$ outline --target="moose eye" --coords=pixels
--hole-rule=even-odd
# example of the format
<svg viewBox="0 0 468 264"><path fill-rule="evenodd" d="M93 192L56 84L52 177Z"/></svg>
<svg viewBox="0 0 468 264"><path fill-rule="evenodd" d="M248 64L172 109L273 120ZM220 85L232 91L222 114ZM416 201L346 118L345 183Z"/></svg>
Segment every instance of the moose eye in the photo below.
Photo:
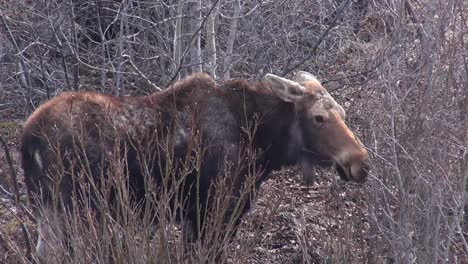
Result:
<svg viewBox="0 0 468 264"><path fill-rule="evenodd" d="M317 115L318 116L314 116L314 121L318 124L322 125L324 122L324 120L323 116Z"/></svg>

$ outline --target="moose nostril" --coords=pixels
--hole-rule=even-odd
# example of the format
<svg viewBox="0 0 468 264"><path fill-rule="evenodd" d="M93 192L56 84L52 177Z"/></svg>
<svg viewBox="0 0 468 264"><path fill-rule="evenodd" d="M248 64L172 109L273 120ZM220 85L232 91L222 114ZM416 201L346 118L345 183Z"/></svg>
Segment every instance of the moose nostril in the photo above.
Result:
<svg viewBox="0 0 468 264"><path fill-rule="evenodd" d="M369 173L369 167L367 164L363 163L357 170L355 175L353 175L353 177L357 182L361 183L365 182Z"/></svg>
<svg viewBox="0 0 468 264"><path fill-rule="evenodd" d="M322 116L318 115L314 117L316 123L319 124L323 124L324 122L324 118Z"/></svg>
<svg viewBox="0 0 468 264"><path fill-rule="evenodd" d="M365 182L368 176L370 169L370 165L369 160L367 156L363 156L361 152L358 153L350 151L351 152L343 152L335 158L337 171L341 179L348 181L353 181L359 183Z"/></svg>

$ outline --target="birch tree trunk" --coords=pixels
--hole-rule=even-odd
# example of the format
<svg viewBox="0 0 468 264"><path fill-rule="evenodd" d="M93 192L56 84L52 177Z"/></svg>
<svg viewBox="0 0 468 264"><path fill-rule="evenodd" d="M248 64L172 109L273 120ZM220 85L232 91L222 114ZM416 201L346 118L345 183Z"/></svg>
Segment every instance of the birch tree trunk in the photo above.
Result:
<svg viewBox="0 0 468 264"><path fill-rule="evenodd" d="M226 46L226 50L224 60L223 67L224 75L224 79L230 79L230 71L232 66L233 56L233 49L237 33L237 25L240 13L241 5L241 4L240 0L236 0L233 4L234 4L234 11L232 20L230 24L229 31L229 35Z"/></svg>
<svg viewBox="0 0 468 264"><path fill-rule="evenodd" d="M106 51L107 47L106 40L104 34L103 18L101 16L102 3L97 1L95 6L96 8L96 13L98 25L98 29L100 38L101 54L100 53L101 64L100 77L101 87L106 87L106 78L107 80L106 74L107 70L105 69L107 68L106 64L107 58Z"/></svg>
<svg viewBox="0 0 468 264"><path fill-rule="evenodd" d="M206 64L205 70L215 79L217 78L216 75L217 58L216 49L216 42L215 21L219 11L219 4L218 6L219 1L214 1L210 0L206 0L207 6L212 11L208 14L208 18L206 24L206 40L207 38L206 53L207 57L205 66Z"/></svg>
<svg viewBox="0 0 468 264"><path fill-rule="evenodd" d="M123 37L126 36L128 32L125 32L125 29L128 28L126 25L128 21L127 16L128 8L131 2L127 2L123 1L122 4L123 4L123 8L122 13L124 15L119 14L121 17L118 37L118 46L117 44L118 51L117 70L115 80L115 85L114 89L115 89L114 93L119 96L121 93L123 77L122 74L122 70L124 62L124 58L123 57L125 54L126 45L125 40L127 38Z"/></svg>
<svg viewBox="0 0 468 264"><path fill-rule="evenodd" d="M190 30L191 36L194 36L193 43L190 43L190 61L192 73L198 72L202 72L201 57L201 35L199 30L201 26L201 0L192 0L190 7L191 21L190 26Z"/></svg>
<svg viewBox="0 0 468 264"><path fill-rule="evenodd" d="M79 62L78 60L79 56L78 39L78 35L77 35L75 22L76 18L73 4L74 3L70 2L69 9L70 14L68 22L69 22L70 32L70 39L69 44L68 44L70 49L73 54L73 89L76 91L80 90L79 89ZM46 91L48 90L47 88Z"/></svg>
<svg viewBox="0 0 468 264"><path fill-rule="evenodd" d="M174 64L174 75L177 75L176 76L175 80L179 80L181 76L180 75L180 69L182 61L182 22L183 8L184 0L178 0L177 4L177 8L175 16L177 17L176 20L175 30L174 35L174 52L173 56Z"/></svg>

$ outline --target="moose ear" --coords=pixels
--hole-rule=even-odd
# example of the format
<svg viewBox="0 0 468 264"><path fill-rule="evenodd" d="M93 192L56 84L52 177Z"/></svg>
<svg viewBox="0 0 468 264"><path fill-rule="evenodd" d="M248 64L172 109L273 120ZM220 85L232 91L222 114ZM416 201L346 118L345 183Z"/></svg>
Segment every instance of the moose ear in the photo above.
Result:
<svg viewBox="0 0 468 264"><path fill-rule="evenodd" d="M284 101L289 102L295 102L303 97L304 93L304 89L301 85L294 81L289 80L272 74L266 74L265 79L269 83L271 91L277 96Z"/></svg>
<svg viewBox="0 0 468 264"><path fill-rule="evenodd" d="M296 74L295 79L295 81L299 83L303 83L309 81L313 81L319 83L320 83L316 77L312 74L304 71L300 71Z"/></svg>

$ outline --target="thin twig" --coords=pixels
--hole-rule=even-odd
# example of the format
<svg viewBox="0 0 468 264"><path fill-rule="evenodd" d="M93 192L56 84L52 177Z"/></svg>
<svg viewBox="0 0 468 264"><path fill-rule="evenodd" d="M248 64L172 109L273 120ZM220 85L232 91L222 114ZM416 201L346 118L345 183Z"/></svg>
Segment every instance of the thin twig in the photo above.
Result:
<svg viewBox="0 0 468 264"><path fill-rule="evenodd" d="M0 16L1 20L0 20L8 33L7 36L11 44L16 50L19 55L15 57L17 57L19 61L17 66L21 69L18 72L19 76L19 80L18 81L21 87L25 89L27 92L29 106L33 109L34 105L31 100L32 96L32 91L30 83L30 77L25 63L23 57L20 52L20 49L12 32L9 26L8 27L7 19L0 9Z"/></svg>
<svg viewBox="0 0 468 264"><path fill-rule="evenodd" d="M15 199L14 194L5 189L1 184L0 187L0 193L5 196L7 196L8 199Z"/></svg>
<svg viewBox="0 0 468 264"><path fill-rule="evenodd" d="M21 225L21 227L24 238L26 245L26 255L28 260L30 261L32 260L32 256L31 237L29 232L21 215L16 210L12 210L3 200L0 200L0 204L5 208L13 215L15 216ZM8 251L13 252L17 255L19 254L18 253L12 246L10 242L2 237L1 230L0 231L0 245L4 244L3 245L6 249ZM19 203L19 206L23 212L25 212L28 217L31 215L31 216L30 220L35 221L35 217L30 214L30 212L26 209L22 203Z"/></svg>
<svg viewBox="0 0 468 264"><path fill-rule="evenodd" d="M32 261L32 253L31 238L30 234L24 222L21 222L21 228L23 235L25 239L26 249L26 256L29 261Z"/></svg>
<svg viewBox="0 0 468 264"><path fill-rule="evenodd" d="M3 137L1 136L0 135L0 140L3 146L5 152L5 156L10 169L11 183L13 187L13 191L15 196L15 202L18 203L20 202L20 194L18 185L17 176L11 157L7 143Z"/></svg>
<svg viewBox="0 0 468 264"><path fill-rule="evenodd" d="M342 5L335 11L335 16L333 20L319 38L309 53L309 55L301 61L293 66L285 70L280 76L284 76L302 65L306 62L311 59L311 58L316 52L316 51L330 31L335 27L338 20L341 16L345 8L351 0L347 0L342 3Z"/></svg>
<svg viewBox="0 0 468 264"><path fill-rule="evenodd" d="M129 63L138 74L141 78L142 78L151 86L156 90L160 91L163 90L154 83L136 66L131 58L128 54L124 54L123 57L127 59L126 61Z"/></svg>
<svg viewBox="0 0 468 264"><path fill-rule="evenodd" d="M22 212L24 212L29 218L31 220L35 221L36 219L22 203L20 199L20 195L17 176L11 157L8 146L4 138L0 136L0 141L1 141L5 151L5 156L8 164L10 168L11 183L13 187L14 195L14 199L16 206L20 208ZM16 212L13 212L18 219L21 224L22 231L26 244L26 255L28 260L30 261L32 260L31 239L30 235L24 221L23 217ZM6 208L10 209L7 205Z"/></svg>
<svg viewBox="0 0 468 264"><path fill-rule="evenodd" d="M14 251L12 247L8 242L9 241L5 239L0 229L0 246L3 246L7 252L12 252Z"/></svg>
<svg viewBox="0 0 468 264"><path fill-rule="evenodd" d="M2 136L0 136L0 140L2 144L4 149L7 162L10 168L10 178L11 184L13 187L13 196L16 206L18 206L27 216L30 220L35 221L37 220L21 201L20 199L20 195L18 183L18 180L15 168L14 168L9 149L7 144L5 140Z"/></svg>

